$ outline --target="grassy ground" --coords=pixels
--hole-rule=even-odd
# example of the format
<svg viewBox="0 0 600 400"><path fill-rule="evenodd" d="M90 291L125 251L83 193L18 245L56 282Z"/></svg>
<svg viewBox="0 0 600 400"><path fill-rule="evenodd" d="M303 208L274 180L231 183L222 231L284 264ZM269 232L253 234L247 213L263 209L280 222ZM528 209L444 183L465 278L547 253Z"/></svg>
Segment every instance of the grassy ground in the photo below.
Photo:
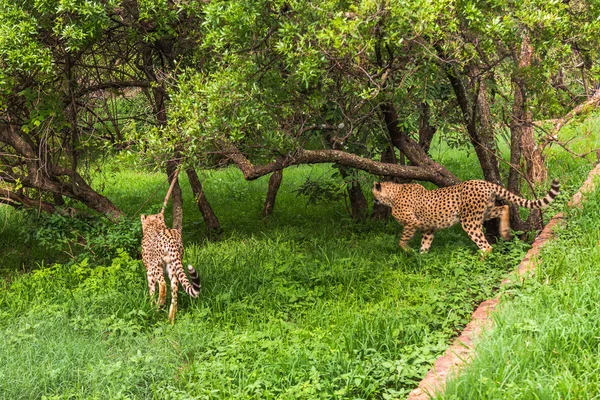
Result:
<svg viewBox="0 0 600 400"><path fill-rule="evenodd" d="M328 165L286 169L274 215L266 221L259 218L268 178L246 183L235 169L202 172L201 181L226 233L218 240L209 242L186 180L182 179L184 198L186 261L197 267L204 287L197 301L181 295L177 324L169 326L165 310L157 311L148 298L144 269L135 252L118 251L119 245L130 250L139 244L139 213L158 211L166 188L163 175L131 169L131 159L107 164L95 184L130 216L117 231L95 226L88 238L103 245L69 263L60 261L78 251L62 244L69 240L55 234L70 225L60 218L39 220L0 208L6 227L0 234L2 251L13 251L3 262L0 298L0 397L10 399L53 398L97 399L140 398L172 399L203 398L402 398L415 386L427 369L467 321L476 303L491 296L502 277L517 265L528 246L518 241L498 244L490 257L481 261L476 248L459 226L437 233L430 255L406 254L398 250L400 227L395 221L355 223L348 216L344 199L312 203L296 191L308 178L328 186L341 185ZM589 161L571 158L561 151L551 154L551 176L560 176L565 192L558 201L557 208L582 181L590 167ZM439 146L434 155L464 179L478 177L475 156ZM46 250L30 238L45 238ZM366 189L371 178L364 177Z"/></svg>
<svg viewBox="0 0 600 400"><path fill-rule="evenodd" d="M583 210L575 209L570 212L566 224L558 231L557 240L550 242L544 247L534 278L508 290L499 312L494 315L495 328L484 336L477 347L476 358L460 377L449 382L447 393L439 398L453 399L600 399L599 359L600 339L600 290L600 253L598 224L600 220L600 192L596 191L588 197Z"/></svg>

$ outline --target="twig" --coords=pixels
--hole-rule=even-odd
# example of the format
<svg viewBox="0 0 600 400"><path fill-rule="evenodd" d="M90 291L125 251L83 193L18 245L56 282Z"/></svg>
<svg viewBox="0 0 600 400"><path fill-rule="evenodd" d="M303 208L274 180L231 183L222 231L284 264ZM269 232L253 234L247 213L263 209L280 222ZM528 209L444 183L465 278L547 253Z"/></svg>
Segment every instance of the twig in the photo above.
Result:
<svg viewBox="0 0 600 400"><path fill-rule="evenodd" d="M180 168L179 166L175 171L172 177L171 183L167 193L165 197L163 205L161 210L161 214L164 214L166 208L173 189L175 184L177 181L178 175Z"/></svg>

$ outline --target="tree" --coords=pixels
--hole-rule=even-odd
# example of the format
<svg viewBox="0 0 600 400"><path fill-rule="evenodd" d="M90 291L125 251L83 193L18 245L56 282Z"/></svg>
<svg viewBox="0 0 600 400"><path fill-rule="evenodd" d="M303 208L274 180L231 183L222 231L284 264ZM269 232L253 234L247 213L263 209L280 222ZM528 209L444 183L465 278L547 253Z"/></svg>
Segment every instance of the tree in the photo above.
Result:
<svg viewBox="0 0 600 400"><path fill-rule="evenodd" d="M295 164L328 162L385 176L429 181L441 186L458 183L458 178L426 153L433 136L459 131L476 151L484 177L517 193L547 176L533 121L564 115L574 98L565 98L565 92L584 98L594 76L598 31L596 5L564 2L440 1L429 2L357 2L350 4L325 1L316 6L308 1L245 1L211 2L205 9L204 39L198 50L203 56L202 69L188 69L179 80L172 108L190 156L219 152L235 163L249 180ZM554 83L559 72L571 69L582 60L586 60L583 83L563 77L561 90ZM373 161L390 145L407 164L390 164ZM525 223L513 212L517 228L532 228L540 219ZM499 143L507 138L509 154L501 153Z"/></svg>
<svg viewBox="0 0 600 400"><path fill-rule="evenodd" d="M121 212L87 183L81 167L101 147L140 149L170 176L183 162L208 228L218 230L218 221L204 195L194 167L212 168L225 160L238 166L248 180L274 173L268 204L273 205L279 172L288 166L307 163L331 163L350 176L356 168L388 179L429 181L439 186L455 185L459 179L427 153L434 137L444 140L452 136L475 150L484 178L519 193L545 177L542 149L533 121L564 116L571 107L588 102L598 81L599 6L592 2L562 2L497 0L374 2L239 0L183 3L142 1L117 3L22 3L0 0L1 39L0 44L0 126L2 194L5 202L54 210L66 195L116 219ZM358 182L352 181L348 188L355 215L361 215L366 205ZM181 196L176 185L173 195L175 227L181 227ZM539 223L537 216L524 223L515 213L515 227L525 230ZM144 107L120 107L124 104L144 102Z"/></svg>

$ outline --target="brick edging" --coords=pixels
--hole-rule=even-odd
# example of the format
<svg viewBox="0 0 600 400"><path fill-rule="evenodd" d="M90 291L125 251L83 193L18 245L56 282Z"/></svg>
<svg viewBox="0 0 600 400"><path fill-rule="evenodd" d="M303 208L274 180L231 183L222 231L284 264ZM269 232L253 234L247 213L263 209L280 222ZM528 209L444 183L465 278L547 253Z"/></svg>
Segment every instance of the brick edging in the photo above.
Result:
<svg viewBox="0 0 600 400"><path fill-rule="evenodd" d="M444 389L447 377L458 372L464 365L472 360L474 347L473 342L484 330L489 328L492 322L491 313L499 303L499 297L497 297L482 302L474 312L470 321L461 334L446 351L443 355L438 358L423 380L419 384L408 396L408 400L427 400ZM563 213L558 213L549 221L542 231L536 238L531 248L527 253L515 271L502 281L501 286L505 285L515 278L521 278L535 270L535 259L543 245L554 236L553 231L557 224L561 223L564 217ZM600 175L600 163L590 171L586 180L575 195L571 199L567 205L578 208L583 197L583 193L593 190L594 186L593 180L595 176Z"/></svg>

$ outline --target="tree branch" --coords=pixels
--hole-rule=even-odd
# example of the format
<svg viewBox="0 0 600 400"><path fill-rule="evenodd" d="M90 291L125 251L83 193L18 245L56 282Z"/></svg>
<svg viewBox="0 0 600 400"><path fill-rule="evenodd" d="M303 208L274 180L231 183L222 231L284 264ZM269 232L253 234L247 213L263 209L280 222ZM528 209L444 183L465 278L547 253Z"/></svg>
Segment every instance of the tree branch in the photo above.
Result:
<svg viewBox="0 0 600 400"><path fill-rule="evenodd" d="M339 150L307 150L301 149L292 154L281 157L267 164L255 166L233 144L222 141L223 153L231 159L242 172L246 180L253 180L270 173L293 165L327 163L334 163L359 169L379 176L392 176L423 181L429 181L441 186L447 186L447 182L442 178L436 170L418 166L407 166L376 161Z"/></svg>
<svg viewBox="0 0 600 400"><path fill-rule="evenodd" d="M120 89L136 87L139 88L146 88L150 87L149 81L132 80L134 81L119 81L105 82L90 86L79 89L76 94L76 97L80 97L84 95L98 91L110 89Z"/></svg>
<svg viewBox="0 0 600 400"><path fill-rule="evenodd" d="M554 126L553 133L553 137L556 138L561 128L574 118L580 114L587 112L594 108L598 107L600 104L600 88L585 102L580 104L567 113L564 117L558 119Z"/></svg>
<svg viewBox="0 0 600 400"><path fill-rule="evenodd" d="M9 190L4 188L0 188L0 204L6 204L10 205L14 207L21 205L28 208L33 208L44 211L50 213L54 213L56 210L54 205L50 203L45 202L41 200L36 200Z"/></svg>

